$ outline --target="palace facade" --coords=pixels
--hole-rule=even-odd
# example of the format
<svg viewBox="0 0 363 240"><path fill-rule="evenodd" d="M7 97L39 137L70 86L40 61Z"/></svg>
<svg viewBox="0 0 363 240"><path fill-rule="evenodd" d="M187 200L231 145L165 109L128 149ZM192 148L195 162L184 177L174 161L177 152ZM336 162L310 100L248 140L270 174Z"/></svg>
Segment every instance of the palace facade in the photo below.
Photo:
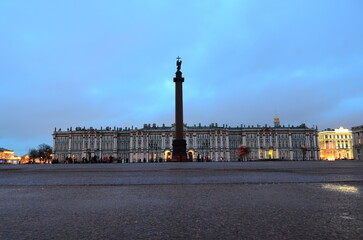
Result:
<svg viewBox="0 0 363 240"><path fill-rule="evenodd" d="M0 148L0 164L3 163L14 164L18 164L20 162L21 158L22 157L14 156L14 152L13 150L9 150L4 148Z"/></svg>
<svg viewBox="0 0 363 240"><path fill-rule="evenodd" d="M318 133L320 152L320 159L325 160L335 160L350 159L354 159L353 150L352 131L343 127L336 129L328 129Z"/></svg>
<svg viewBox="0 0 363 240"><path fill-rule="evenodd" d="M187 144L188 157L193 161L253 161L269 159L282 160L319 160L318 133L317 128L309 128L304 124L297 126L280 126L279 120L276 116L273 126L244 126L232 127L225 125L211 124L207 126L198 125L190 126L184 125L184 133ZM156 126L156 124L145 124L142 129L109 127L102 129L76 127L75 129L70 128L65 131L55 129L53 133L53 159L62 162L70 160L79 162L92 161L145 162L164 162L170 160L172 153L172 142L175 137L175 126Z"/></svg>
<svg viewBox="0 0 363 240"><path fill-rule="evenodd" d="M353 143L353 147L354 155L356 160L363 160L363 125L360 126L352 127Z"/></svg>

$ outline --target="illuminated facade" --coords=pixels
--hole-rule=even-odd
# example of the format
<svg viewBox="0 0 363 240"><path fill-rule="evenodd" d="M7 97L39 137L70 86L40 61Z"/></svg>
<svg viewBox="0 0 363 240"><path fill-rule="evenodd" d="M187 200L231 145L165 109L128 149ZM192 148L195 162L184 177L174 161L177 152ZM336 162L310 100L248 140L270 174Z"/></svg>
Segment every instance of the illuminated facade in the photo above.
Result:
<svg viewBox="0 0 363 240"><path fill-rule="evenodd" d="M354 155L356 160L363 160L363 125L359 126L357 126L352 128L353 141L353 145Z"/></svg>
<svg viewBox="0 0 363 240"><path fill-rule="evenodd" d="M197 125L191 126L184 125L184 133L187 144L188 157L193 161L249 161L269 159L294 160L319 160L319 151L316 128L308 128L303 124L299 126L280 126L279 120L276 116L274 127L262 126L247 126L231 127L226 125L220 126L213 124L206 126ZM118 128L95 129L91 128L87 129L78 127L73 131L71 127L65 131L55 130L53 134L53 158L63 162L68 158L78 162L91 161L91 159L98 162L111 159L120 162L144 162L167 161L171 156L172 147L175 131L175 126L160 126L145 124L142 129ZM248 154L241 156L239 150L242 145L248 150Z"/></svg>
<svg viewBox="0 0 363 240"><path fill-rule="evenodd" d="M14 151L3 148L0 148L0 163L5 163L18 164L20 162L21 158L21 157L14 156Z"/></svg>
<svg viewBox="0 0 363 240"><path fill-rule="evenodd" d="M350 159L354 159L353 151L352 132L348 129L341 127L337 129L328 129L319 133L318 136L319 140L320 154L320 159L325 160L335 160Z"/></svg>

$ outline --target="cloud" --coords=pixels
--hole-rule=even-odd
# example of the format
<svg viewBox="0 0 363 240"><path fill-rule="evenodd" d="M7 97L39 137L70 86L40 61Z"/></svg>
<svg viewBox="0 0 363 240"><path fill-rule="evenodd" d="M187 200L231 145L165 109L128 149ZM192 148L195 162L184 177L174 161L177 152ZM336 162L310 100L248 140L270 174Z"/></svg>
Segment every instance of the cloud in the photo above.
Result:
<svg viewBox="0 0 363 240"><path fill-rule="evenodd" d="M45 1L30 2L22 1L0 1L0 27L3 36L0 40L0 86L2 90L2 109L8 117L0 118L0 145L22 152L31 144L35 147L43 141L51 145L51 133L55 127L64 129L73 126L107 126L142 127L143 123L172 124L174 120L174 92L175 58L180 55L183 61L182 69L184 78L184 119L189 124L208 124L214 122L236 126L242 123L247 125L272 124L275 113L279 114L282 124L299 124L304 122L310 126L317 124L320 128L361 125L363 50L363 30L359 24L363 21L362 2L353 0L348 2L326 1L213 1L186 1L182 4L168 1L138 1L134 2L114 1L103 2L67 1L56 3Z"/></svg>

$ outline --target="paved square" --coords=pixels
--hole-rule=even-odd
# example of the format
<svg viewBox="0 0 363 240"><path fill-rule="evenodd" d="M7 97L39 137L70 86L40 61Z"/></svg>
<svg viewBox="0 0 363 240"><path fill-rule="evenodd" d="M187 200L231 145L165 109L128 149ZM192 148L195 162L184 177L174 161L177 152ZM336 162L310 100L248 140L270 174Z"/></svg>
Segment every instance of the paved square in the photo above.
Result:
<svg viewBox="0 0 363 240"><path fill-rule="evenodd" d="M355 161L340 161L338 162L254 162L232 163L186 163L132 164L6 165L0 166L0 218L3 222L0 226L0 239L361 239L363 232L363 162Z"/></svg>

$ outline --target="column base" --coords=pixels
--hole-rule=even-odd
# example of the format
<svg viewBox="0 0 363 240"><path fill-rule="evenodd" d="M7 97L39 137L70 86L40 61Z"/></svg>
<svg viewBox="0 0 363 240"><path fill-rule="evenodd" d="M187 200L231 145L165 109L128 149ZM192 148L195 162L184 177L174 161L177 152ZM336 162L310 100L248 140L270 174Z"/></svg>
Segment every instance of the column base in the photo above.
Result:
<svg viewBox="0 0 363 240"><path fill-rule="evenodd" d="M168 161L173 162L191 162L192 160L193 159L189 159L187 154L186 151L186 140L184 139L177 139L173 140L173 147L172 158Z"/></svg>
<svg viewBox="0 0 363 240"><path fill-rule="evenodd" d="M190 161L186 155L185 156L183 155L173 155L171 159L170 158L169 162L192 162L191 159Z"/></svg>

